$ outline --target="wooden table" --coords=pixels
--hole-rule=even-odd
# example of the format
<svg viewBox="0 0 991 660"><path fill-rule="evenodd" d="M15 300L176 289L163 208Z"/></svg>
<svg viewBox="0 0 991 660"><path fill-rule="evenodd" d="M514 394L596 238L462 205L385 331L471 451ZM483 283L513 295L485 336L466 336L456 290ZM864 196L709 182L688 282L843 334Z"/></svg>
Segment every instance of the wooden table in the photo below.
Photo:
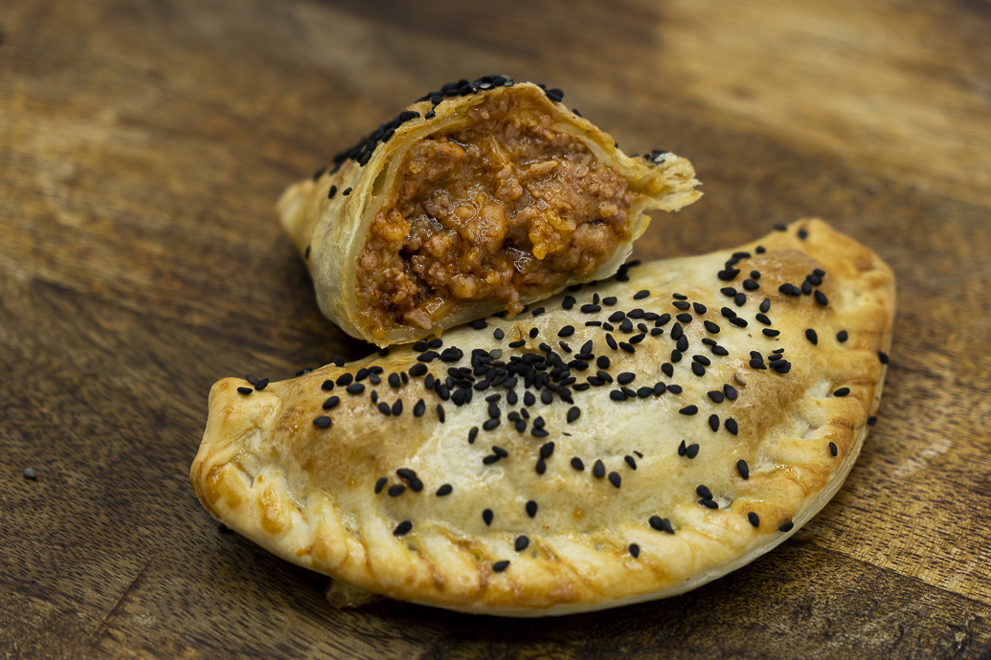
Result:
<svg viewBox="0 0 991 660"><path fill-rule="evenodd" d="M445 4L440 2L189 0L129 1L3 0L0 11L0 657L326 658L901 657L991 657L991 73L991 10L986 2L651 0ZM817 214L877 250L899 276L899 311L882 415L845 487L821 514L785 545L736 573L679 598L590 615L525 621L470 617L385 600L358 610L334 610L322 596L329 579L286 564L235 535L221 533L195 499L186 475L204 427L208 387L221 377L252 372L287 378L298 368L369 350L335 330L317 310L307 274L274 220L273 205L284 186L308 174L415 98L447 81L492 72L548 83L632 152L659 146L691 158L704 184L705 198L679 215L658 217L636 250L644 259L700 253L757 237L777 223Z"/></svg>

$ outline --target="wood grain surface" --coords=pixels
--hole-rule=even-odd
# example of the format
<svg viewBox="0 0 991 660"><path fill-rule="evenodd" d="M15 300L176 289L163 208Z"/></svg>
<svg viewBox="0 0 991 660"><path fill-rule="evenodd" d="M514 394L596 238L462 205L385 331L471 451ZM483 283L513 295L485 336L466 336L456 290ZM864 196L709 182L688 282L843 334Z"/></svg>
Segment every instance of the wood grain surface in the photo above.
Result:
<svg viewBox="0 0 991 660"><path fill-rule="evenodd" d="M0 14L0 658L407 658L822 657L991 658L991 6L987 2L651 0L487 3L209 0L3 0ZM590 615L524 621L465 616L385 600L351 611L332 608L323 597L329 579L283 562L216 525L196 501L186 477L205 423L207 389L219 378L253 372L276 378L370 349L338 332L318 313L308 276L273 217L279 193L417 97L447 81L492 72L563 88L569 105L614 135L628 153L665 147L693 160L707 196L678 215L658 217L636 248L642 259L701 253L761 236L773 224L815 214L877 250L899 277L899 310L881 418L840 495L785 545L741 570L682 597Z"/></svg>

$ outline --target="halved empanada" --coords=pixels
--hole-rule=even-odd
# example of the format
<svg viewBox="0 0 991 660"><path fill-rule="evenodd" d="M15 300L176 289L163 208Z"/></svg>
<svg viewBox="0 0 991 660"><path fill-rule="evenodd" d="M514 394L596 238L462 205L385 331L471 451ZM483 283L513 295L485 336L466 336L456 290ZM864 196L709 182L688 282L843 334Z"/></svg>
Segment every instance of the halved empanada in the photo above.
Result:
<svg viewBox="0 0 991 660"><path fill-rule="evenodd" d="M514 616L555 615L603 608L678 594L740 567L781 542L826 504L853 466L880 399L895 306L894 275L873 252L817 220L803 220L737 250L626 267L611 281L576 288L510 320L494 317L344 366L329 365L293 380L253 386L239 379L220 380L211 391L208 427L191 471L193 487L209 512L235 530L287 560L386 596L463 611Z"/></svg>
<svg viewBox="0 0 991 660"><path fill-rule="evenodd" d="M421 99L336 160L333 170L289 187L277 206L284 226L311 270L321 311L348 333L381 346L409 341L504 309L516 314L525 304L551 296L569 285L610 276L629 255L632 243L648 226L647 210L677 210L700 197L691 163L671 153L655 151L642 157L629 158L616 147L612 138L562 104L560 91L491 75L476 81L450 85Z"/></svg>

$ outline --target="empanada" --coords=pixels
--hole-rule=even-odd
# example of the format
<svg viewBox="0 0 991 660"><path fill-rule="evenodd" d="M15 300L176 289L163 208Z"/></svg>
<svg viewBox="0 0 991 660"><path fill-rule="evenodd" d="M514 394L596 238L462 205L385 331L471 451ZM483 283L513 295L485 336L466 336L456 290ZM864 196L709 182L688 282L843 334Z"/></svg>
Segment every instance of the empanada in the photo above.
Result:
<svg viewBox="0 0 991 660"><path fill-rule="evenodd" d="M573 288L510 320L493 316L410 346L396 347L345 366L328 365L293 380L272 383L225 379L212 388L205 437L191 470L191 482L206 510L229 526L284 559L389 597L469 612L514 616L556 615L610 607L683 593L741 566L782 542L824 506L850 472L879 404L895 307L893 273L873 252L818 220L802 220L736 250L625 267L610 281Z"/></svg>
<svg viewBox="0 0 991 660"><path fill-rule="evenodd" d="M612 138L563 105L560 92L495 75L470 82L461 80L423 98L336 159L335 168L289 187L277 205L281 220L312 274L321 311L350 335L382 346L410 341L501 310L514 313L571 285L613 275L629 254L633 240L644 232L652 209L677 210L700 197L691 163L673 154L656 150L641 157L628 157L617 148Z"/></svg>

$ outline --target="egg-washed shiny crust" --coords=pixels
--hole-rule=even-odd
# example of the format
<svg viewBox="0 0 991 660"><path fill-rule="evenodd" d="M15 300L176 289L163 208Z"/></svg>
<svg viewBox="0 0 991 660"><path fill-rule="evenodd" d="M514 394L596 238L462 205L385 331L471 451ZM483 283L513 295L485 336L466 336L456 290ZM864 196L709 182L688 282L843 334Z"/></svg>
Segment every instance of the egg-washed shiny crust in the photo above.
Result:
<svg viewBox="0 0 991 660"><path fill-rule="evenodd" d="M627 157L607 134L563 104L559 92L494 76L423 97L341 157L333 168L289 187L277 203L279 218L310 271L321 311L349 335L383 346L412 341L502 310L517 311L519 307L549 297L574 284L612 276L631 253L633 241L648 227L650 210L676 211L701 197L691 162L662 149Z"/></svg>
<svg viewBox="0 0 991 660"><path fill-rule="evenodd" d="M894 274L872 251L817 220L802 220L735 250L631 266L610 280L563 293L510 320L496 316L447 332L441 340L402 346L344 366L329 365L291 380L257 385L229 377L212 388L205 436L190 473L193 486L206 509L229 527L284 559L388 597L473 613L529 617L590 611L680 594L741 567L785 540L821 509L841 485L855 461L879 405L895 308Z"/></svg>

